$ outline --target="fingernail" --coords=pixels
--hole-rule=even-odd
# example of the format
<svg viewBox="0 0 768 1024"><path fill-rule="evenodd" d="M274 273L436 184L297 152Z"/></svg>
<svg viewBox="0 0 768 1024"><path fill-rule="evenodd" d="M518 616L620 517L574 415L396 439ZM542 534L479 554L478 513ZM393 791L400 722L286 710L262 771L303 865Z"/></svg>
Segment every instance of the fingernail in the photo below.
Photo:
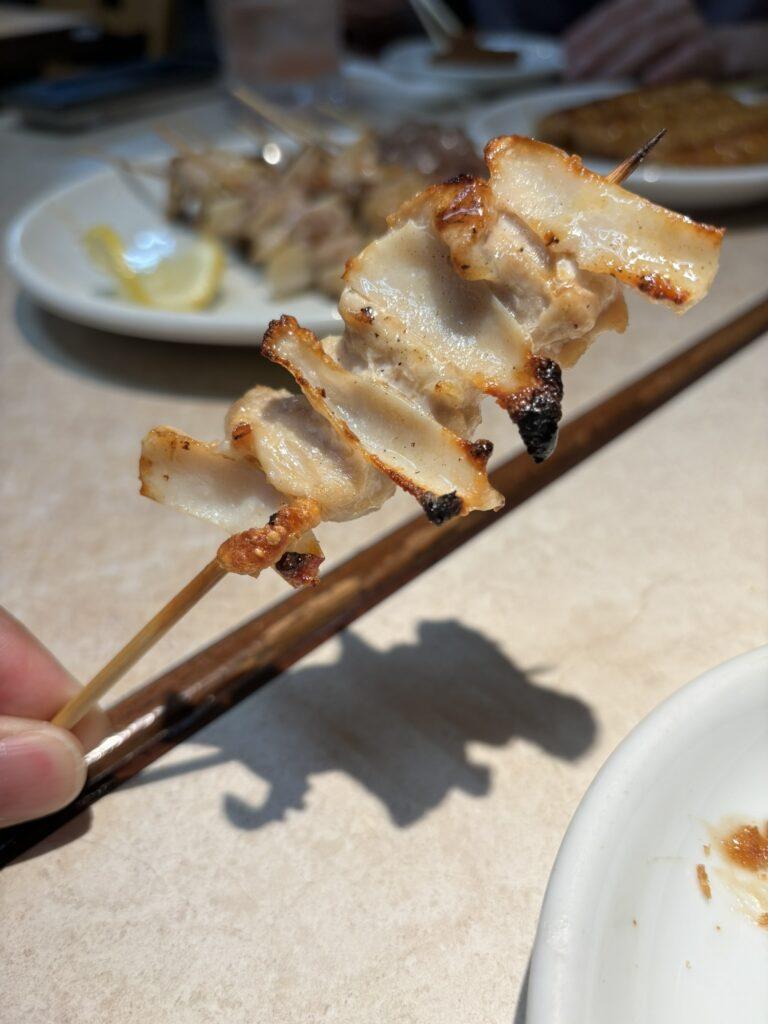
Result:
<svg viewBox="0 0 768 1024"><path fill-rule="evenodd" d="M50 727L12 734L0 739L0 827L49 814L67 804L80 792L85 781L85 766L81 752L75 739L65 731Z"/></svg>

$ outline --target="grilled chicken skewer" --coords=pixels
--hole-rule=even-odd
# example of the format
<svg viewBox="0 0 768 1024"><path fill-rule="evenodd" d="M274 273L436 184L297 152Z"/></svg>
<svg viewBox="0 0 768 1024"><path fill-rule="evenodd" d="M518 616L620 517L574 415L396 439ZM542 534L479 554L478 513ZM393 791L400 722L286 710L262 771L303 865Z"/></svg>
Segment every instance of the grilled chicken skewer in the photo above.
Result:
<svg viewBox="0 0 768 1024"><path fill-rule="evenodd" d="M462 177L419 193L390 217L388 231L347 264L339 308L346 325L343 335L320 340L287 315L269 325L261 352L293 373L305 400L255 388L229 412L223 446L205 445L161 427L146 438L141 472L144 495L221 525L231 532L256 511L250 504L237 522L228 512L243 487L252 503L259 483L264 519L297 500L318 502L317 520L343 521L379 508L395 484L414 495L436 525L457 514L500 508L501 497L491 486L485 473L492 442L474 437L483 395L491 396L511 415L532 458L541 462L554 448L561 411L561 365L572 365L602 330L626 328L622 284L680 312L704 296L714 276L722 233L665 210L584 169L578 159L531 140L514 137L495 140L486 149L489 179ZM262 534L250 527L252 561L242 540L238 571L259 572L275 562ZM295 535L285 541L292 569L301 561L306 541ZM310 519L305 505L294 526Z"/></svg>
<svg viewBox="0 0 768 1024"><path fill-rule="evenodd" d="M232 534L202 576L207 591L213 576L230 571L254 576L271 566L295 587L316 581L322 554L312 531L321 521L343 521L376 510L398 486L413 494L434 524L479 509L498 509L504 501L485 475L492 442L474 438L482 395L490 395L510 413L532 458L541 462L555 445L562 393L560 366L574 363L602 330L626 327L622 284L681 313L703 297L714 278L722 232L656 206L582 167L580 160L550 146L517 136L493 140L486 149L489 179L463 177L426 190L404 204L389 220L390 229L348 264L340 308L346 327L342 336L320 340L287 315L269 325L261 352L293 373L303 395L255 387L229 409L224 443L203 443L165 426L154 429L143 442L140 472L143 494L171 507L216 523ZM70 728L111 683L106 669L54 721ZM167 606L157 617L164 633L168 627ZM147 649L146 627L133 654ZM118 654L114 671L125 670Z"/></svg>

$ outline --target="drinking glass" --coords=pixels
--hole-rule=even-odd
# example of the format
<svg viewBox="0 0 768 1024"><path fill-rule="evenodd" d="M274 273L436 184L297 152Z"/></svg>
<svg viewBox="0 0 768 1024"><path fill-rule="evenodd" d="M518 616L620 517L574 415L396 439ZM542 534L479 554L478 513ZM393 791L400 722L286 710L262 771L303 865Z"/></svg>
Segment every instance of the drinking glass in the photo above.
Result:
<svg viewBox="0 0 768 1024"><path fill-rule="evenodd" d="M314 101L329 93L337 79L340 51L340 20L337 0L215 0L214 9L219 33L221 53L227 85L251 87L272 99L282 103L299 104Z"/></svg>

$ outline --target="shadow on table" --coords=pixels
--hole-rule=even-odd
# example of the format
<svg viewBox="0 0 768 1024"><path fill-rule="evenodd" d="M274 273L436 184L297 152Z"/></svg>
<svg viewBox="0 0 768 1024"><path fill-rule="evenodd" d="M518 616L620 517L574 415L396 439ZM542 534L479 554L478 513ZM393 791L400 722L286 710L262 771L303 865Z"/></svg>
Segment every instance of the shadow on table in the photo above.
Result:
<svg viewBox="0 0 768 1024"><path fill-rule="evenodd" d="M522 984L520 988L516 1005L514 1018L512 1024L526 1024L527 1012L527 1003L530 972L530 958L526 969Z"/></svg>
<svg viewBox="0 0 768 1024"><path fill-rule="evenodd" d="M255 347L178 343L127 337L70 322L42 309L21 292L16 301L15 315L19 331L30 346L46 359L70 372L95 381L151 392L187 396L231 399L256 383L295 390L295 384L287 372L260 356ZM254 333L254 344L261 340L257 328Z"/></svg>
<svg viewBox="0 0 768 1024"><path fill-rule="evenodd" d="M52 852L86 835L90 830L92 823L93 815L92 808L88 807L78 815L32 846L27 851L16 858L10 863L18 864ZM0 849L2 846L3 831L0 830Z"/></svg>
<svg viewBox="0 0 768 1024"><path fill-rule="evenodd" d="M352 631L340 633L341 655L336 663L298 668L204 729L199 740L218 749L185 762L146 770L128 785L144 785L225 762L239 761L270 786L266 800L259 805L230 794L223 799L227 818L239 829L252 830L284 818L288 811L302 809L313 777L327 771L344 772L378 798L397 827L411 826L455 789L480 798L491 790L493 782L490 768L474 761L467 748L472 742L502 747L519 737L535 744L556 758L575 761L593 742L597 726L588 706L575 697L562 694L535 681L536 670L523 672L483 635L455 621L421 622L416 643L404 643L382 652L371 647Z"/></svg>

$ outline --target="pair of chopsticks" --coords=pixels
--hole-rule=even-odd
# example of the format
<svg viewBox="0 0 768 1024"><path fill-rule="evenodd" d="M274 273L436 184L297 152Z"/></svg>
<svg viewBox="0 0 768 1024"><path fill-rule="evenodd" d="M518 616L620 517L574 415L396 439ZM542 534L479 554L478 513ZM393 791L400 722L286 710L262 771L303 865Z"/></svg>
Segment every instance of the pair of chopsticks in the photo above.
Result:
<svg viewBox="0 0 768 1024"><path fill-rule="evenodd" d="M148 651L206 594L227 574L214 558L152 618L52 719L53 724L68 729L73 728L81 719L138 660ZM664 129L613 170L605 179L611 183L620 184L630 175L665 134Z"/></svg>

